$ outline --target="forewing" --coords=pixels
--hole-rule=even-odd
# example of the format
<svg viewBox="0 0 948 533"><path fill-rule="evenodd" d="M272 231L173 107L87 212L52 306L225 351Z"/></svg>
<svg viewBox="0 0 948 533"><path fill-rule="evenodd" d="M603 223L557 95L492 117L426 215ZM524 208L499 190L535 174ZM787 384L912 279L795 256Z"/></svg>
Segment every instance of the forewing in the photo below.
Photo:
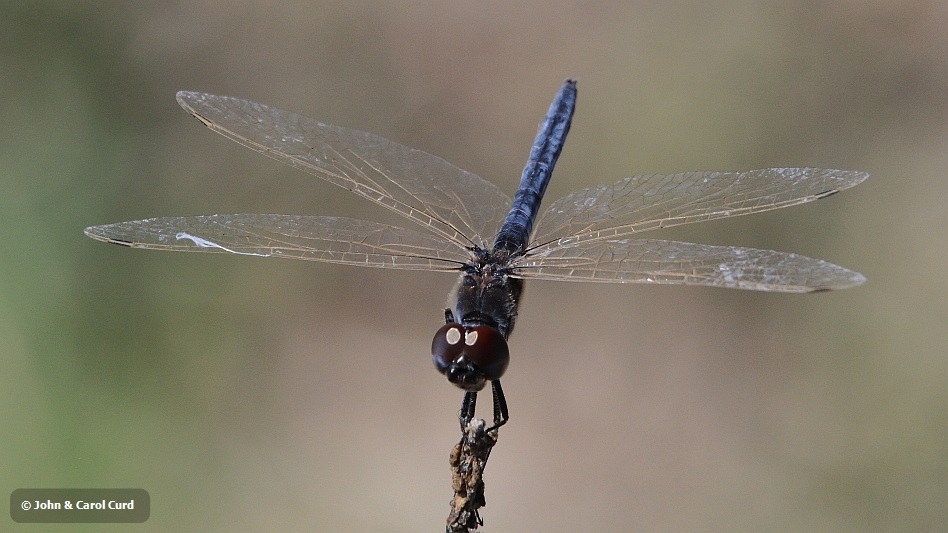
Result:
<svg viewBox="0 0 948 533"><path fill-rule="evenodd" d="M86 228L85 235L101 241L137 248L289 258L374 267L419 270L456 270L468 257L467 251L452 242L438 236L378 223L347 218L264 214L234 214L199 216L154 218Z"/></svg>
<svg viewBox="0 0 948 533"><path fill-rule="evenodd" d="M856 185L868 178L867 172L810 168L776 168L737 172L694 172L671 175L646 175L627 178L616 183L577 191L554 202L539 221L535 242L537 247L565 238L564 246L579 241L611 239L653 229L760 212L799 204L822 198Z"/></svg>
<svg viewBox="0 0 948 533"><path fill-rule="evenodd" d="M245 146L351 191L408 218L447 239L468 245L473 244L484 246L499 228L512 201L494 185L437 157L367 133L324 124L308 117L241 99L182 91L177 94L178 103L213 130Z"/></svg>
<svg viewBox="0 0 948 533"><path fill-rule="evenodd" d="M718 246L650 239L615 239L617 240L587 241L570 247L554 248L540 248L520 258L515 264L518 276L529 279L623 283L647 283L710 286L776 292L807 292L847 288L863 283L866 279L860 274L824 261L795 254L749 248Z"/></svg>

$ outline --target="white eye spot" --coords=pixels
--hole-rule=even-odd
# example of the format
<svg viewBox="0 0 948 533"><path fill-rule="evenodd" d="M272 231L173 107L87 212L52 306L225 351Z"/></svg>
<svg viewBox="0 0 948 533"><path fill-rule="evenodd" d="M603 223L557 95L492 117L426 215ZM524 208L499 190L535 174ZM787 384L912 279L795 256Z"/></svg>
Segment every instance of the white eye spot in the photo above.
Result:
<svg viewBox="0 0 948 533"><path fill-rule="evenodd" d="M446 340L449 345L453 345L457 344L460 340L461 336L460 330L457 328L451 328L446 332L445 337Z"/></svg>
<svg viewBox="0 0 948 533"><path fill-rule="evenodd" d="M478 335L478 331L472 331L466 332L465 339L465 344L468 346L473 346L477 341Z"/></svg>

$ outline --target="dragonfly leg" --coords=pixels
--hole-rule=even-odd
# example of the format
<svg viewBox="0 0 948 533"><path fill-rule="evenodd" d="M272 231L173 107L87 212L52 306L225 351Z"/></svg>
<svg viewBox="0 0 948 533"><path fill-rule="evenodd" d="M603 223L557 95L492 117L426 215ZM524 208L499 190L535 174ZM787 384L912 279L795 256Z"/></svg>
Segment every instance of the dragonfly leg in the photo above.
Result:
<svg viewBox="0 0 948 533"><path fill-rule="evenodd" d="M487 430L488 431L494 430L505 424L509 419L509 413L505 397L499 380L491 380L494 412L493 417L494 425Z"/></svg>
<svg viewBox="0 0 948 533"><path fill-rule="evenodd" d="M456 323L456 321L453 312L448 308L447 308L443 311L445 311L445 323L447 324Z"/></svg>
<svg viewBox="0 0 948 533"><path fill-rule="evenodd" d="M466 427L474 417L477 395L477 391L470 391L465 392L459 412L459 420L462 433Z"/></svg>

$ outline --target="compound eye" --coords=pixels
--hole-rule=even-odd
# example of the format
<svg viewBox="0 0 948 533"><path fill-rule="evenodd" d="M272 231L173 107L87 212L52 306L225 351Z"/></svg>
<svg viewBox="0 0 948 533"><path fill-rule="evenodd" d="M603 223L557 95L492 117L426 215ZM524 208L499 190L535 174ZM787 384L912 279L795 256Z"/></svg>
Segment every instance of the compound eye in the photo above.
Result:
<svg viewBox="0 0 948 533"><path fill-rule="evenodd" d="M506 341L503 336L498 330L488 326L477 326L464 333L464 354L465 358L475 364L482 372L485 378L489 380L499 379L505 371L509 362L509 351Z"/></svg>
<svg viewBox="0 0 948 533"><path fill-rule="evenodd" d="M445 373L450 364L460 357L465 348L464 340L465 334L463 327L456 323L449 323L441 327L436 333L432 342L432 360L437 369L443 374Z"/></svg>

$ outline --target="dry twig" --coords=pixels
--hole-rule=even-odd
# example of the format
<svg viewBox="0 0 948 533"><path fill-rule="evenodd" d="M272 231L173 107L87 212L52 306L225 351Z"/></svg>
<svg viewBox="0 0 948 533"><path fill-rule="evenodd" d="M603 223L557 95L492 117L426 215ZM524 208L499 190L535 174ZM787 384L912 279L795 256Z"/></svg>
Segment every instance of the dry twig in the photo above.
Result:
<svg viewBox="0 0 948 533"><path fill-rule="evenodd" d="M490 453L498 438L498 430L486 431L486 424L484 420L475 419L468 423L459 442L452 451L450 461L452 472L454 496L451 504L452 508L447 521L446 533L466 533L477 529L483 522L477 510L485 505L483 474Z"/></svg>

